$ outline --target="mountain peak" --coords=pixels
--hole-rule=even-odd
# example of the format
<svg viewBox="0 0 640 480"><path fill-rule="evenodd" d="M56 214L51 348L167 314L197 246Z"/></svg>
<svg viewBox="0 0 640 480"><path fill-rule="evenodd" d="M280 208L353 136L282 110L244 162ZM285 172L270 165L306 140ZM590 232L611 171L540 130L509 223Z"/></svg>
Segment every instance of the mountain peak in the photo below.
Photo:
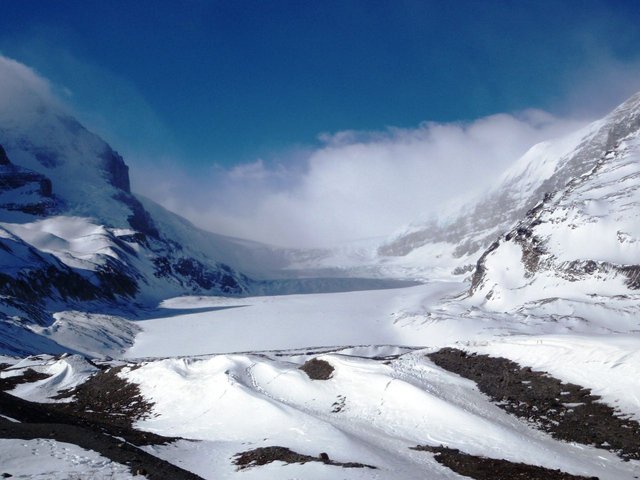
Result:
<svg viewBox="0 0 640 480"><path fill-rule="evenodd" d="M483 198L461 210L458 217L441 225L437 222L410 229L408 233L398 236L379 248L379 254L386 256L403 256L428 244L445 243L452 245L453 256L467 262L467 257L490 245L501 233L508 230L549 193L562 189L568 182L589 172L597 162L624 140L640 131L640 91L616 108L603 119L593 122L580 130L564 137L535 145L509 169L502 176L501 182Z"/></svg>
<svg viewBox="0 0 640 480"><path fill-rule="evenodd" d="M607 128L607 141L606 146L609 151L621 140L630 135L640 130L640 92L638 92L623 103L610 113L605 119L605 128Z"/></svg>
<svg viewBox="0 0 640 480"><path fill-rule="evenodd" d="M629 115L640 115L640 91L631 96L612 111L608 116L615 117L623 117Z"/></svg>

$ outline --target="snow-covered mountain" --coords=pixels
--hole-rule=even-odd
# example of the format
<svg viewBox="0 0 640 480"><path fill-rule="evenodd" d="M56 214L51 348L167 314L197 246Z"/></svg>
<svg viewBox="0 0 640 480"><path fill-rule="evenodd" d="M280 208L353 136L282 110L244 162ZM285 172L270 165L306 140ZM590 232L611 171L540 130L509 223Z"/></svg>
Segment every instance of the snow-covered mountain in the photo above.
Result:
<svg viewBox="0 0 640 480"><path fill-rule="evenodd" d="M18 268L23 262L35 264L31 258L25 258L22 252L27 252L43 264L36 270L49 270L39 285L38 295L84 300L124 296L143 299L164 295L168 292L207 291L214 293L237 294L246 292L248 279L227 266L210 259L200 251L191 249L188 243L181 244L157 227L154 220L136 196L130 192L127 167L120 156L105 143L71 118L43 109L24 130L0 125L0 137L3 146L2 185L3 204L2 225L5 264L2 272L13 271L14 284L26 275L35 275L35 269L24 271ZM76 279L76 290L64 293L53 277L56 271ZM185 229L197 230L185 224Z"/></svg>
<svg viewBox="0 0 640 480"><path fill-rule="evenodd" d="M580 300L597 297L604 303L609 298L621 299L640 298L640 93L629 100L601 122L601 127L570 156L561 158L556 167L557 174L550 176L537 190L548 189L543 198L511 229L494 242L479 260L471 287L472 296L484 299L483 306L494 309L506 309L536 301L565 299ZM532 165L528 165L518 180L521 185Z"/></svg>
<svg viewBox="0 0 640 480"><path fill-rule="evenodd" d="M249 292L249 278L210 255L191 240L203 234L186 222L181 227L183 235L178 239L174 231L163 231L158 226L169 213L157 207L154 218L131 191L127 166L119 155L104 141L86 129L53 100L24 80L22 66L2 65L2 95L6 105L0 105L0 261L1 265L0 308L4 324L36 323L49 324L55 308L81 305L84 310L108 309L119 304L156 302L168 294L201 293L239 295Z"/></svg>
<svg viewBox="0 0 640 480"><path fill-rule="evenodd" d="M166 479L236 478L457 479L633 480L640 471L640 356L640 93L602 119L571 135L536 145L503 175L489 194L462 210L457 219L417 226L387 241L372 240L330 249L284 249L206 232L131 191L126 163L111 147L18 77L5 82L20 102L0 107L0 476L61 479L73 478ZM426 282L392 291L390 278L420 279Z"/></svg>
<svg viewBox="0 0 640 480"><path fill-rule="evenodd" d="M588 125L582 129L564 137L543 142L534 146L510 168L505 172L488 194L463 208L453 220L435 220L430 224L413 226L380 246L378 252L380 256L388 258L417 255L422 251L450 258L452 266L462 273L470 269L464 267L474 262L496 238L510 229L547 195L564 188L567 183L589 172L610 152L617 148L624 138L636 134L640 126L640 94L636 94L604 118Z"/></svg>

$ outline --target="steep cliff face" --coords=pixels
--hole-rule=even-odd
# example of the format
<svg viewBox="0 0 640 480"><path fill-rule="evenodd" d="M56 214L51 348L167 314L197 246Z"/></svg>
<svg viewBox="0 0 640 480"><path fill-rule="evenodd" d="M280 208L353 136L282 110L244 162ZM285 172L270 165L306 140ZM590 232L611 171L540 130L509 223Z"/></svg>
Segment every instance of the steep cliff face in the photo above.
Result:
<svg viewBox="0 0 640 480"><path fill-rule="evenodd" d="M107 146L106 150L102 153L101 158L105 161L101 168L107 173L107 181L116 188L121 190L126 193L131 193L129 175L129 170L122 157L116 152Z"/></svg>
<svg viewBox="0 0 640 480"><path fill-rule="evenodd" d="M0 144L0 208L11 211L41 216L53 213L55 209L55 199L53 198L52 181L45 176L33 171L16 166L11 163L2 146Z"/></svg>

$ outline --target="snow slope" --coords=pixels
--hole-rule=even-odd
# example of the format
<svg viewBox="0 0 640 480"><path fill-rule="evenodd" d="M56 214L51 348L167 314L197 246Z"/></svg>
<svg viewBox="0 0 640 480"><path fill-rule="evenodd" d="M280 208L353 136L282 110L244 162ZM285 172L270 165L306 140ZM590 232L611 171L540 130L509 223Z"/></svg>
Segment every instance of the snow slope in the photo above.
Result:
<svg viewBox="0 0 640 480"><path fill-rule="evenodd" d="M507 358L521 364L529 365L536 369L547 372L566 381L591 388L594 394L601 396L608 404L617 406L624 412L640 420L640 385L635 379L640 378L640 335L584 335L560 336L554 335L525 337L517 336L485 342L471 342L464 348L469 351Z"/></svg>
<svg viewBox="0 0 640 480"><path fill-rule="evenodd" d="M577 475L596 476L602 480L630 480L639 474L639 461L624 461L609 451L589 446L556 440L531 425L506 413L478 391L475 383L435 366L425 355L438 348L418 350L393 347L359 347L320 351L275 351L160 359L138 362L121 369L117 375L139 386L142 396L153 404L151 414L135 423L139 429L184 439L165 445L147 446L147 451L209 479L238 478L452 479L463 478L435 461L431 453L410 450L417 445L443 445L472 454L558 469ZM558 378L592 386L607 404L615 405L621 412L638 416L640 404L636 382L638 366L638 337L567 335L493 338L459 345L470 351L504 356L552 373ZM233 462L236 454L259 447L284 446L296 452L316 457L323 451L334 461L364 463L377 469L346 469L321 463L287 464L280 462L239 471ZM25 368L58 373L73 363L74 379L91 374L77 357L61 359L43 357L24 361L11 367L15 372ZM327 380L313 380L298 367L312 357L327 362L334 370ZM55 376L38 382L38 392L51 394L64 387ZM33 390L25 387L11 392L24 398L34 398Z"/></svg>
<svg viewBox="0 0 640 480"><path fill-rule="evenodd" d="M471 290L473 297L487 309L503 311L560 299L587 302L612 300L636 303L640 298L640 136L637 129L624 136L610 140L609 148L588 171L570 181L567 185L547 196L520 222L496 242L483 256L479 262ZM634 101L640 106L640 95Z"/></svg>
<svg viewBox="0 0 640 480"><path fill-rule="evenodd" d="M47 439L22 440L18 439L0 439L0 450L2 454L2 464L0 468L0 473L6 473L17 479L44 480L90 479L97 480L144 480L145 477L140 475L132 476L128 467L113 462L90 450L83 449L73 444Z"/></svg>
<svg viewBox="0 0 640 480"><path fill-rule="evenodd" d="M377 466L379 471L336 472L335 467L306 465L298 470L303 478L325 478L336 474L344 478L460 478L435 463L431 456L408 450L417 444L445 445L475 454L561 469L576 474L598 476L602 479L634 478L640 465L621 461L611 454L587 447L558 442L514 419L489 403L473 384L436 367L419 352L407 354L389 363L336 353L319 356L336 369L328 381L313 381L297 368L300 358L229 355L197 360L175 359L152 362L122 375L139 384L145 396L154 400L156 417L140 422L139 426L150 431L177 434L206 441L208 448L228 452L212 470L199 472L207 478L228 478L234 473L229 467L229 453L266 445L284 445L296 451L315 456L322 451L338 461L354 461ZM290 472L290 466L273 466L256 473L256 478L277 478Z"/></svg>
<svg viewBox="0 0 640 480"><path fill-rule="evenodd" d="M0 373L0 379L20 375L28 368L40 373L48 375L46 379L34 382L20 384L10 391L14 395L43 403L53 402L52 397L62 390L70 389L85 381L89 376L97 372L98 368L87 361L84 357L77 355L63 355L59 358L46 355L34 357L27 357L11 363L11 368Z"/></svg>

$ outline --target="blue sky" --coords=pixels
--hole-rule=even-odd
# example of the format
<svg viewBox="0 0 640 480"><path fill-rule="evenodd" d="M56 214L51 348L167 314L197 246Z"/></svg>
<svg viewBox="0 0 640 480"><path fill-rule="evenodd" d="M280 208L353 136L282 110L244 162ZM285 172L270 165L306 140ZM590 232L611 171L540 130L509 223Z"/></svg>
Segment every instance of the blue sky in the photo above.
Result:
<svg viewBox="0 0 640 480"><path fill-rule="evenodd" d="M0 22L0 52L27 64L71 93L69 101L122 149L170 150L186 167L216 164L228 166L315 143L319 133L346 130L380 130L388 126L413 127L424 121L468 120L499 112L511 112L533 107L554 111L571 108L572 91L578 87L593 88L610 80L598 70L611 63L629 64L640 60L640 1L490 1L274 1L74 1L22 0L3 4ZM630 92L615 92L594 101L591 108L605 110Z"/></svg>
<svg viewBox="0 0 640 480"><path fill-rule="evenodd" d="M565 134L602 115L640 89L640 1L585 0L392 0L296 1L24 0L3 2L0 20L0 53L35 69L88 127L103 136L131 165L132 188L211 231L283 245L318 246L393 234L409 224L437 216L492 186L500 175L535 143Z"/></svg>

